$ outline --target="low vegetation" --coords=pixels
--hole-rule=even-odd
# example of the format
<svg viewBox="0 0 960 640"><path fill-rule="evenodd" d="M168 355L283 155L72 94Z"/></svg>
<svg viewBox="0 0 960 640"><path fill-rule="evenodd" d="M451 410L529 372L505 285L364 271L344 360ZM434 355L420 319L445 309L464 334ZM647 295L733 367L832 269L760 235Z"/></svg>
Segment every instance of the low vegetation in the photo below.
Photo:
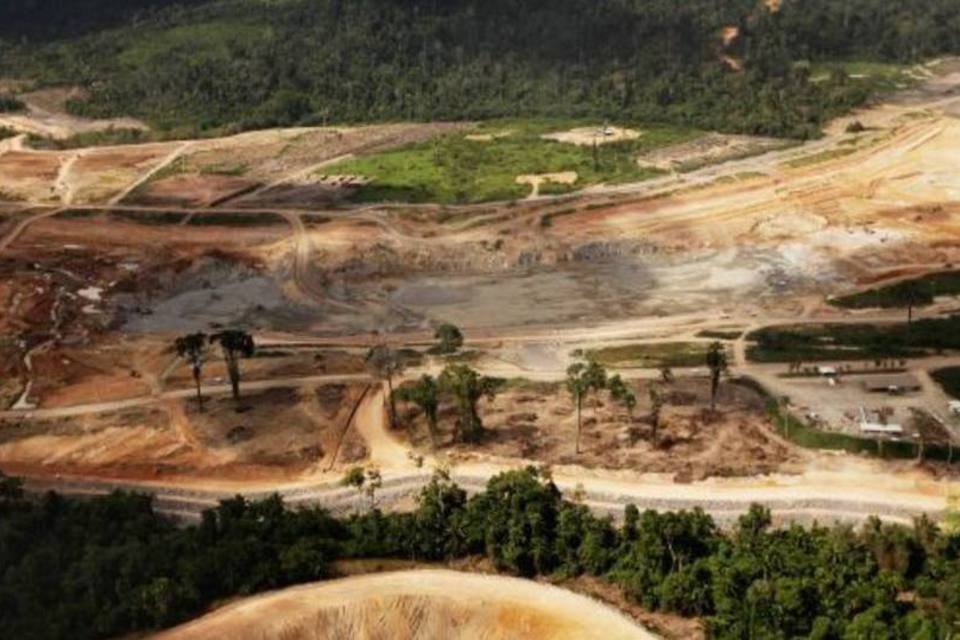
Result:
<svg viewBox="0 0 960 640"><path fill-rule="evenodd" d="M12 95L0 93L0 113L5 113L22 111L26 109L26 104L22 101Z"/></svg>
<svg viewBox="0 0 960 640"><path fill-rule="evenodd" d="M597 120L531 119L527 120L499 120L485 123L468 134L452 134L407 147L349 160L323 169L324 173L362 176L372 179L371 183L359 187L353 197L362 201L434 202L447 204L519 199L530 194L531 185L517 183L517 176L572 172L577 174L577 180L569 185L546 182L539 187L541 195L563 193L595 184L635 181L659 175L660 171L639 166L635 158L645 150L690 139L697 134L693 130L665 127L638 127L643 133L639 139L599 145L595 148L545 139L541 135L579 127L601 127Z"/></svg>
<svg viewBox="0 0 960 640"><path fill-rule="evenodd" d="M67 138L58 139L32 134L28 135L27 143L31 148L43 150L63 150L99 146L103 146L145 143L160 139L160 137L142 129L130 128L109 128L104 130L77 133Z"/></svg>
<svg viewBox="0 0 960 640"><path fill-rule="evenodd" d="M751 333L748 337L753 343L748 348L747 355L750 360L758 362L806 362L830 360L868 360L882 358L896 358L917 357L947 350L960 349L960 316L915 320L910 327L904 323L880 324L837 324L769 327Z"/></svg>
<svg viewBox="0 0 960 640"><path fill-rule="evenodd" d="M903 302L910 292L917 289L924 291L931 298L938 296L951 296L960 295L960 271L951 270L927 275L903 281L893 284L876 287L857 293L830 299L831 304L840 307L852 309L879 308L898 308L904 306Z"/></svg>
<svg viewBox="0 0 960 640"><path fill-rule="evenodd" d="M583 355L588 359L610 367L629 368L695 367L704 365L709 346L706 342L669 342L667 343L649 343L618 346L587 350Z"/></svg>
<svg viewBox="0 0 960 640"><path fill-rule="evenodd" d="M932 371L929 375L943 388L945 392L954 398L960 399L960 367L950 367Z"/></svg>
<svg viewBox="0 0 960 640"><path fill-rule="evenodd" d="M585 506L564 500L549 476L531 469L504 473L489 480L486 490L470 498L440 471L424 489L414 512L385 514L373 508L341 520L317 508L287 509L277 496L253 504L237 496L206 512L200 524L179 528L156 513L149 497L118 493L80 501L49 494L37 500L25 498L16 480L3 479L0 488L0 563L0 625L11 638L103 638L172 625L202 612L216 600L330 577L334 560L350 558L398 558L441 562L469 556L486 556L499 571L527 577L592 575L620 587L628 597L648 609L702 617L711 638L943 638L960 622L960 539L922 518L912 527L884 525L874 518L859 532L848 527L772 528L769 511L754 505L731 532L724 532L702 511L659 513L626 507L622 527L593 515ZM352 485L361 488L378 481L361 469L353 472Z"/></svg>

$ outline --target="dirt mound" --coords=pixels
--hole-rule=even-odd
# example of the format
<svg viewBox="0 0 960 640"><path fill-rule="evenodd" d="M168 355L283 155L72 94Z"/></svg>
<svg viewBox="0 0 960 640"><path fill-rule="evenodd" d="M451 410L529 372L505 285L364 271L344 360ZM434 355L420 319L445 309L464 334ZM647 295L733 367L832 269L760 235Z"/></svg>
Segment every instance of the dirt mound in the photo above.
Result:
<svg viewBox="0 0 960 640"><path fill-rule="evenodd" d="M611 640L632 638L640 639L653 637L616 611L588 598L557 588L519 579L433 570L368 575L297 587L245 600L173 630L154 637L160 640L184 640L219 637L238 637L292 640L375 639L400 638L429 640L440 639L529 640L544 639Z"/></svg>

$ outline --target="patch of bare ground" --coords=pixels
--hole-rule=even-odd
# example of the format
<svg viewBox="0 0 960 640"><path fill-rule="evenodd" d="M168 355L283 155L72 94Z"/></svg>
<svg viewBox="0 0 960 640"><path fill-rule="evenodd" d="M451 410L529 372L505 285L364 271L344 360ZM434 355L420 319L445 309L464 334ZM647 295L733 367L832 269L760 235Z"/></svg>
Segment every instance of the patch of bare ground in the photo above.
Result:
<svg viewBox="0 0 960 640"><path fill-rule="evenodd" d="M166 144L131 145L106 149L92 149L84 152L72 166L68 177L73 196L73 202L84 203L103 202L120 192L175 149L179 145L172 143Z"/></svg>
<svg viewBox="0 0 960 640"><path fill-rule="evenodd" d="M63 160L61 155L45 152L19 151L10 151L0 156L0 190L9 197L25 200L41 201L58 199L54 186Z"/></svg>
<svg viewBox="0 0 960 640"><path fill-rule="evenodd" d="M188 207L205 207L256 187L257 183L242 177L223 175L195 175L189 174L161 178L147 183L134 191L124 201L131 204L155 206Z"/></svg>
<svg viewBox="0 0 960 640"><path fill-rule="evenodd" d="M274 389L245 393L238 404L229 396L206 397L203 412L199 412L195 398L171 399L157 404L60 419L25 418L0 420L0 463L11 472L48 475L69 474L146 480L219 478L239 481L256 480L290 481L331 461L340 446L339 463L357 462L366 452L353 438L343 439L348 420L363 391L362 385L330 384L312 387Z"/></svg>
<svg viewBox="0 0 960 640"><path fill-rule="evenodd" d="M549 585L514 578L436 570L417 570L359 576L300 586L236 602L198 620L156 636L164 640L184 640L215 637L255 637L264 640L324 640L366 638L373 640L400 638L430 640L438 639L535 640L645 639L653 637L627 617L595 600Z"/></svg>
<svg viewBox="0 0 960 640"><path fill-rule="evenodd" d="M783 140L760 137L709 133L688 142L656 149L640 156L637 160L640 165L653 167L665 170L687 171L711 164L747 157L786 146Z"/></svg>
<svg viewBox="0 0 960 640"><path fill-rule="evenodd" d="M114 129L136 129L145 130L149 128L142 122L133 118L91 119L71 115L66 112L66 104L68 100L81 100L85 98L85 91L76 87L49 87L21 94L17 96L24 101L29 109L22 113L0 114L0 125L14 128L20 131L58 139L68 138L76 134ZM27 88L23 83L19 83L19 89Z"/></svg>
<svg viewBox="0 0 960 640"><path fill-rule="evenodd" d="M716 412L709 411L709 380L684 377L668 385L657 385L665 401L654 445L649 390L651 382L630 382L639 401L632 417L605 394L584 401L581 454L575 454L576 414L571 398L562 385L545 383L515 385L492 400L481 402L481 414L487 431L481 442L473 446L452 443L457 411L453 405L443 404L440 413L441 446L458 458L521 458L547 464L573 464L591 468L630 469L638 472L673 474L677 481L689 482L712 477L737 477L799 470L800 454L773 434L763 410L763 399L749 388L729 383L722 384ZM415 446L427 448L426 426L417 409L403 404L400 413Z"/></svg>
<svg viewBox="0 0 960 640"><path fill-rule="evenodd" d="M229 395L207 399L203 413L199 411L193 398L186 402L185 415L201 446L214 451L225 460L302 470L322 462L333 453L338 439L363 388L344 384L329 384L317 388L289 389L274 389L244 394L238 404Z"/></svg>
<svg viewBox="0 0 960 640"><path fill-rule="evenodd" d="M358 374L366 371L362 355L335 350L286 350L267 347L259 349L255 357L244 361L243 366L243 378L247 381L251 381L326 375ZM208 361L204 366L204 377L207 381L222 384L227 380L226 367L217 349L211 349ZM166 378L168 388L192 388L193 384L191 369L182 361Z"/></svg>

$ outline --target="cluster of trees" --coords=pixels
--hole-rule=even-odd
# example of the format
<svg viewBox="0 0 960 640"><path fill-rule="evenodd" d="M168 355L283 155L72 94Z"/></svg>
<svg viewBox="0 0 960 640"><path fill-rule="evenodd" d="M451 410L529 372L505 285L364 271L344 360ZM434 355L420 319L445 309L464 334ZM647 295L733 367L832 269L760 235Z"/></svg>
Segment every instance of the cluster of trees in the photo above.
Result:
<svg viewBox="0 0 960 640"><path fill-rule="evenodd" d="M49 494L38 499L25 499L16 480L0 480L0 629L15 638L100 638L173 624L198 614L215 599L329 577L334 559L369 557L442 561L473 555L486 556L502 571L528 577L593 575L612 582L645 607L705 618L709 636L718 639L781 638L936 640L951 637L960 624L960 535L946 533L924 518L911 527L884 525L874 518L859 530L844 526L771 528L770 511L755 505L731 531L723 531L702 511L659 513L627 506L621 526L592 514L584 505L564 500L547 473L530 468L492 477L484 491L470 498L442 471L423 489L416 511L386 514L374 508L341 520L315 508L288 510L277 496L251 504L238 496L205 513L199 525L178 528L156 514L148 497L120 494L80 501Z"/></svg>
<svg viewBox="0 0 960 640"><path fill-rule="evenodd" d="M0 93L0 113L21 111L25 109L26 107L25 103L14 96L9 94Z"/></svg>
<svg viewBox="0 0 960 640"><path fill-rule="evenodd" d="M877 0L785 0L775 12L756 0L536 0L353 0L293 0L284 3L153 0L87 0L65 4L56 0L29 0L0 6L0 74L82 84L90 90L90 100L71 103L75 112L94 116L137 115L164 129L186 127L185 133L228 127L243 128L336 121L471 119L508 116L585 116L662 122L750 133L798 137L815 136L825 118L865 101L868 89L840 73L814 80L806 62L841 59L908 61L960 50L960 21L954 0L917 0L908 4ZM725 46L720 32L736 26L739 36Z"/></svg>
<svg viewBox="0 0 960 640"><path fill-rule="evenodd" d="M219 344L226 364L232 392L235 401L240 402L240 359L252 357L255 351L254 338L248 332L237 329L227 329L209 336L200 332L177 337L173 345L177 353L190 367L195 383L199 410L203 412L203 398L201 386L203 366L207 358L208 345Z"/></svg>

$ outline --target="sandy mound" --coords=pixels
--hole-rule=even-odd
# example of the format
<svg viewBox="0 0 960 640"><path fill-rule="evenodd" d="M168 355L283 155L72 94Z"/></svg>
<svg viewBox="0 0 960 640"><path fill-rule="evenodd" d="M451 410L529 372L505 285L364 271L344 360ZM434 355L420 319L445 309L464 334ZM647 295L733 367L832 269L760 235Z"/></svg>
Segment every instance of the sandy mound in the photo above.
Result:
<svg viewBox="0 0 960 640"><path fill-rule="evenodd" d="M182 640L214 638L246 638L296 640L411 639L436 640L442 639L525 640L548 639L605 640L653 638L646 632L617 611L590 599L558 588L519 579L434 570L367 575L292 588L245 600L155 637L159 640Z"/></svg>
<svg viewBox="0 0 960 640"><path fill-rule="evenodd" d="M585 127L572 129L564 132L545 134L541 138L581 146L591 146L595 144L605 144L638 139L643 133L635 130L609 126L601 127Z"/></svg>

